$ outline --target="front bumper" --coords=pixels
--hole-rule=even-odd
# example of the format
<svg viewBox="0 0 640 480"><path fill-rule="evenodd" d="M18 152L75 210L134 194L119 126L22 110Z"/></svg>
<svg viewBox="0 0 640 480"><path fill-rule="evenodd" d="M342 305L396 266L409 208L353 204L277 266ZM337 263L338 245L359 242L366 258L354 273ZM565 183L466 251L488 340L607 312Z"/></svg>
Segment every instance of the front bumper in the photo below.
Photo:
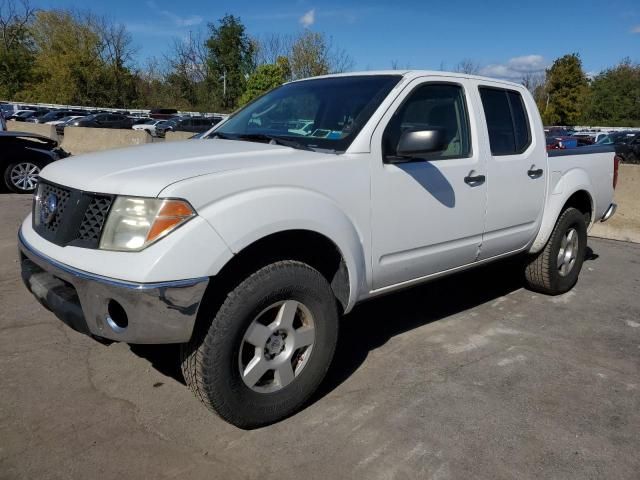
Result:
<svg viewBox="0 0 640 480"><path fill-rule="evenodd" d="M85 334L121 342L147 344L187 342L191 337L198 309L209 281L208 277L153 283L137 283L118 280L89 273L60 263L33 249L20 234L18 240L23 282L42 304L73 329Z"/></svg>

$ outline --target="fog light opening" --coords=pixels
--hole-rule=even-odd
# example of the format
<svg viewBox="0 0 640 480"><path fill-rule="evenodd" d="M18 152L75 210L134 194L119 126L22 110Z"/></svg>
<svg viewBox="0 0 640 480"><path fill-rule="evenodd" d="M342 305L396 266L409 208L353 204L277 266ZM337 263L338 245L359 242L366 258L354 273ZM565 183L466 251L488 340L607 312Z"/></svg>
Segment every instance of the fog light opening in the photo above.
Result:
<svg viewBox="0 0 640 480"><path fill-rule="evenodd" d="M122 306L116 301L112 299L108 303L107 308L108 316L105 318L110 327L116 332L122 332L127 328L128 324L128 318L126 312Z"/></svg>

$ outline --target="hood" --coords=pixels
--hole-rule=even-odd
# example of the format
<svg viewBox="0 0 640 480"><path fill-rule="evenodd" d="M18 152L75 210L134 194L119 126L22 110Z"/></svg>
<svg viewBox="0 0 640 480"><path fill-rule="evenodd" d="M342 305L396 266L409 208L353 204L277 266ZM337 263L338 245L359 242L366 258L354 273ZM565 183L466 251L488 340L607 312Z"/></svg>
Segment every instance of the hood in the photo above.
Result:
<svg viewBox="0 0 640 480"><path fill-rule="evenodd" d="M233 170L257 168L281 163L284 165L291 162L308 161L309 157L324 155L277 145L240 141L215 139L157 143L80 155L52 163L41 172L42 178L63 185L91 192L155 197L168 185L192 177Z"/></svg>

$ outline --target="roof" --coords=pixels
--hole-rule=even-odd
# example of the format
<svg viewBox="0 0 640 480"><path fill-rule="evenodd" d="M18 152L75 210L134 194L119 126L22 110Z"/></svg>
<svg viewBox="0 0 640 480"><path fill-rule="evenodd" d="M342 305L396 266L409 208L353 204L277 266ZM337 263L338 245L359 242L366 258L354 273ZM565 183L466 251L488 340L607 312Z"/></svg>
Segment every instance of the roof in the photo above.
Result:
<svg viewBox="0 0 640 480"><path fill-rule="evenodd" d="M297 80L295 81L302 81L314 79L355 76L393 75L400 75L408 79L412 79L427 76L433 76L469 79L479 81L488 81L513 86L513 87L524 88L522 84L501 79L468 74L457 72L450 72L434 70L377 70L375 71L363 71L343 73L331 74Z"/></svg>

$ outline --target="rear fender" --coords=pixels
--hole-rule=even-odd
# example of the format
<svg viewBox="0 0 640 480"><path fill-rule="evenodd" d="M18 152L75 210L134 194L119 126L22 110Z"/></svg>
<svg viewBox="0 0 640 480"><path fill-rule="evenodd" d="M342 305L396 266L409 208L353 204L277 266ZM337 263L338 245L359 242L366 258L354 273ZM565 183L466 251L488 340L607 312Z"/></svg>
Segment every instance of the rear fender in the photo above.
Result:
<svg viewBox="0 0 640 480"><path fill-rule="evenodd" d="M555 184L550 185L550 193L547 199L540 229L529 251L531 253L536 253L542 250L550 237L554 227L569 198L577 192L584 191L588 194L590 199L592 216L591 223L594 221L593 214L597 211L594 201L594 190L589 176L587 172L580 168L575 168L568 171L558 179L552 177L551 181Z"/></svg>

